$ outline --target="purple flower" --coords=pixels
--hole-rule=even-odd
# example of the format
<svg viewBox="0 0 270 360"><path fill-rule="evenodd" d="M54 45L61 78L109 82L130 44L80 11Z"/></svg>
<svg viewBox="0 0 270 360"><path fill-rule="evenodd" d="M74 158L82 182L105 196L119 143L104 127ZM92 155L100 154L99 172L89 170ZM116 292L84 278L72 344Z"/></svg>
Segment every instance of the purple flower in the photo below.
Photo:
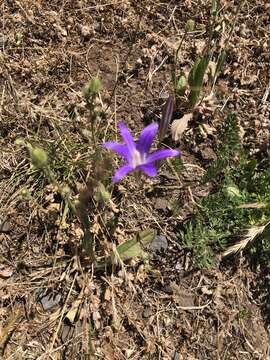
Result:
<svg viewBox="0 0 270 360"><path fill-rule="evenodd" d="M124 144L113 142L107 142L102 145L106 148L114 151L121 156L128 162L117 170L113 178L113 183L119 182L124 177L131 171L140 170L149 176L153 177L157 175L157 170L154 164L157 161L169 157L174 157L180 155L179 151L168 149L163 149L150 153L150 150L153 140L157 133L158 129L158 123L153 123L147 126L142 132L137 142L135 142L129 130L122 121L118 126L119 126L120 131Z"/></svg>

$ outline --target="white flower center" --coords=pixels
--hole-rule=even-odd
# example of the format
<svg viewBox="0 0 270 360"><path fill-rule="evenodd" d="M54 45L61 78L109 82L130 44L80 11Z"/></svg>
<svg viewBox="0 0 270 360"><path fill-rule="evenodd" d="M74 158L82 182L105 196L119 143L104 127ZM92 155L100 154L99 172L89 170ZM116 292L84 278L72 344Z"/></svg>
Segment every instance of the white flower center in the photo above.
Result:
<svg viewBox="0 0 270 360"><path fill-rule="evenodd" d="M136 149L133 151L132 166L135 168L140 165L143 165L145 161L145 157L144 154L142 154L137 150Z"/></svg>

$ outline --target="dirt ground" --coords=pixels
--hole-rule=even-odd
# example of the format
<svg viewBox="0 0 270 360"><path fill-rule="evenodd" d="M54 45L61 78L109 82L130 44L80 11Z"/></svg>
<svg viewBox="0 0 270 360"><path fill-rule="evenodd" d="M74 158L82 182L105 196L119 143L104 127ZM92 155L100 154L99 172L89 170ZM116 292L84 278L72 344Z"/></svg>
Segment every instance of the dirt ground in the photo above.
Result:
<svg viewBox="0 0 270 360"><path fill-rule="evenodd" d="M216 111L202 121L213 131L198 142L194 130L187 132L179 146L186 166L179 178L164 166L155 180L147 179L142 185L133 181L121 183L112 196L119 221L115 233L118 242L132 238L137 231L153 227L166 241L160 248L150 248L152 272L146 271L146 263L133 260L119 268L93 274L91 268L85 270L71 250L80 237L78 223L68 223L65 228L58 226L63 210L53 188L46 185L43 190L27 178L31 175L25 153L14 141L18 138L46 139L55 150L55 157L59 156L58 139L68 141L70 133L75 143L84 146L80 131L87 118L82 88L92 77L98 75L102 81L100 105L106 113L101 125L106 128L105 137L116 134L116 123L123 119L136 135L145 125L160 118L163 93L170 91L171 65L188 18L195 20L195 31L184 41L179 60L182 68L187 70L204 46L209 22L210 2L186 0L181 1L101 1L77 0L57 1L1 0L0 52L0 274L0 350L2 359L106 359L110 360L139 359L189 360L226 359L270 359L270 334L269 269L254 270L248 260L242 256L210 269L196 269L189 253L182 247L175 233L176 226L192 214L192 202L203 196L207 189L199 187L198 179L215 156L213 148L216 128L230 111L237 111L244 143L260 157L269 152L269 125L270 5L264 0L242 2L233 35L228 45L229 57L222 74L217 81L214 100ZM101 215L97 210L93 215L95 242L110 250L111 244L100 224ZM225 0L221 3L225 21L233 22L238 2ZM181 202L181 211L175 214L169 205L174 201ZM31 190L31 197L26 200L22 195L26 188Z"/></svg>

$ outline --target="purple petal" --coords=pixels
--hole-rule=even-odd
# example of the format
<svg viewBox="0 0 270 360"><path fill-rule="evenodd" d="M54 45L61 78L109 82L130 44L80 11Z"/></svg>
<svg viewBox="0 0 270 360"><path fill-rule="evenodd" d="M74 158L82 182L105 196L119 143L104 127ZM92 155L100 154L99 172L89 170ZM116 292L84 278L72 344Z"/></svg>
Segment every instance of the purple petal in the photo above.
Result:
<svg viewBox="0 0 270 360"><path fill-rule="evenodd" d="M135 169L133 167L127 164L125 165L124 165L117 170L114 175L112 181L114 183L118 182L130 172Z"/></svg>
<svg viewBox="0 0 270 360"><path fill-rule="evenodd" d="M137 143L137 147L136 145L137 150L141 153L148 153L152 144L154 137L155 137L158 130L158 125L157 123L153 123L149 125L142 131L142 132Z"/></svg>
<svg viewBox="0 0 270 360"><path fill-rule="evenodd" d="M129 130L122 121L118 125L118 126L120 130L121 135L128 148L131 154L135 149L136 147L135 144L134 140L132 136L132 135Z"/></svg>
<svg viewBox="0 0 270 360"><path fill-rule="evenodd" d="M163 150L159 150L151 154L147 157L147 163L151 163L155 161L163 159L168 157L172 157L179 156L180 154L180 152L175 150L169 149L161 149Z"/></svg>
<svg viewBox="0 0 270 360"><path fill-rule="evenodd" d="M114 142L107 142L103 144L104 147L115 152L119 155L121 156L128 161L132 160L131 159L131 155L129 150L127 146L125 145Z"/></svg>
<svg viewBox="0 0 270 360"><path fill-rule="evenodd" d="M144 165L140 165L138 168L148 175L148 176L153 177L157 175L157 171L156 167L152 164L148 164Z"/></svg>

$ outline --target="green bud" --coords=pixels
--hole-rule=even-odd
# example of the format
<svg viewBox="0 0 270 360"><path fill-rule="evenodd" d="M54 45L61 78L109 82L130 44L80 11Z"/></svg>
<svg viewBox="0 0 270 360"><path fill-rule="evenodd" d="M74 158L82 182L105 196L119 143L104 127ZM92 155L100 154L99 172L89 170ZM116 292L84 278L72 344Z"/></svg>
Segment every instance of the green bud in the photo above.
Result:
<svg viewBox="0 0 270 360"><path fill-rule="evenodd" d="M110 199L110 193L108 191L104 190L102 191L100 191L100 193L101 197L104 202L105 203L109 201Z"/></svg>
<svg viewBox="0 0 270 360"><path fill-rule="evenodd" d="M38 168L43 168L47 166L48 162L48 158L46 152L42 149L37 147L32 150L30 154L33 165L37 167Z"/></svg>
<svg viewBox="0 0 270 360"><path fill-rule="evenodd" d="M92 96L97 95L101 88L101 82L99 78L97 77L95 77L85 86L83 90L86 100L89 100Z"/></svg>
<svg viewBox="0 0 270 360"><path fill-rule="evenodd" d="M184 96L186 87L187 85L187 80L185 76L183 75L181 75L178 80L176 85L177 95L180 96Z"/></svg>
<svg viewBox="0 0 270 360"><path fill-rule="evenodd" d="M218 4L219 5L217 0L212 0L211 13L212 15L216 16L218 11L218 6L219 8Z"/></svg>
<svg viewBox="0 0 270 360"><path fill-rule="evenodd" d="M16 33L15 36L15 42L17 46L21 45L21 44L23 41L23 34L19 32L20 33Z"/></svg>
<svg viewBox="0 0 270 360"><path fill-rule="evenodd" d="M194 30L195 22L194 20L190 19L186 22L185 29L185 31L188 32L190 32Z"/></svg>
<svg viewBox="0 0 270 360"><path fill-rule="evenodd" d="M79 199L74 199L73 203L76 208L79 208L81 205L81 203Z"/></svg>
<svg viewBox="0 0 270 360"><path fill-rule="evenodd" d="M25 141L23 139L19 138L18 137L15 141L15 144L18 145L25 145Z"/></svg>
<svg viewBox="0 0 270 360"><path fill-rule="evenodd" d="M31 197L30 191L29 190L25 188L26 189L22 189L21 192L21 194L24 199L29 200Z"/></svg>
<svg viewBox="0 0 270 360"><path fill-rule="evenodd" d="M97 201L101 201L105 203L109 201L111 198L110 194L106 189L104 185L102 183L98 183L98 185L95 189L95 198Z"/></svg>
<svg viewBox="0 0 270 360"><path fill-rule="evenodd" d="M69 195L71 193L71 189L67 186L65 186L60 190L62 191L62 195Z"/></svg>

